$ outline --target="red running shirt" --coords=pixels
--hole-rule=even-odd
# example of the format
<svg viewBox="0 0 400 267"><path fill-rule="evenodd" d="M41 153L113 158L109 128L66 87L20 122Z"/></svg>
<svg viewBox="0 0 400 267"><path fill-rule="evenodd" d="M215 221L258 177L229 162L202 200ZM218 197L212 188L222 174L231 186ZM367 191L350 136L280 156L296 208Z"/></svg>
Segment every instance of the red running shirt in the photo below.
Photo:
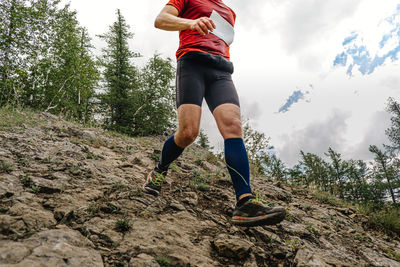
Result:
<svg viewBox="0 0 400 267"><path fill-rule="evenodd" d="M176 54L177 60L185 54L192 51L196 51L223 57L228 60L230 59L229 46L221 39L215 35L210 33L202 36L197 31L189 30L180 31L179 34L180 43ZM233 26L234 26L236 15L232 9L227 6L220 0L170 0L167 5L171 5L178 9L179 17L187 19L197 19L201 17L210 17L213 10L217 11L221 16Z"/></svg>

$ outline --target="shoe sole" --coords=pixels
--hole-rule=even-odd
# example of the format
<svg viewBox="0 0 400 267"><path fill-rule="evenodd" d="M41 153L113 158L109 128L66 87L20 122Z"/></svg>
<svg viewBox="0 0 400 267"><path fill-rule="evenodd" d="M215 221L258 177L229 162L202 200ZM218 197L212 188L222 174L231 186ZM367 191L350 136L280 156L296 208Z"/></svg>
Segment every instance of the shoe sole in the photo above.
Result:
<svg viewBox="0 0 400 267"><path fill-rule="evenodd" d="M232 219L232 223L239 226L255 226L270 225L274 225L279 223L284 220L284 219L286 215L286 211L287 210L283 209L276 212L261 216L253 217L246 217L234 216Z"/></svg>
<svg viewBox="0 0 400 267"><path fill-rule="evenodd" d="M153 195L153 196L157 197L159 194L160 193L156 190L143 186L142 191L142 192Z"/></svg>
<svg viewBox="0 0 400 267"><path fill-rule="evenodd" d="M150 194L156 197L158 196L160 192L156 190L149 187L146 187L146 185L148 182L150 178L151 172L150 172L147 177L146 181L142 187L142 192L149 194Z"/></svg>

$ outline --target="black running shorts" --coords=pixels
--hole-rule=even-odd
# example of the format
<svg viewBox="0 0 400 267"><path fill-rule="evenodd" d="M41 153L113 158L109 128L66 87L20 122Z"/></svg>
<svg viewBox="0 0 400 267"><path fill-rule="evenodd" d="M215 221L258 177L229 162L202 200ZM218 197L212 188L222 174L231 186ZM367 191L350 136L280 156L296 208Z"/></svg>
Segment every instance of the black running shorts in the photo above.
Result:
<svg viewBox="0 0 400 267"><path fill-rule="evenodd" d="M183 104L194 104L201 107L204 97L211 112L219 105L229 103L240 106L238 96L234 85L231 76L233 72L233 66L231 62L221 57L214 56L198 52L191 52L179 58L177 65L176 90L176 100L177 108Z"/></svg>

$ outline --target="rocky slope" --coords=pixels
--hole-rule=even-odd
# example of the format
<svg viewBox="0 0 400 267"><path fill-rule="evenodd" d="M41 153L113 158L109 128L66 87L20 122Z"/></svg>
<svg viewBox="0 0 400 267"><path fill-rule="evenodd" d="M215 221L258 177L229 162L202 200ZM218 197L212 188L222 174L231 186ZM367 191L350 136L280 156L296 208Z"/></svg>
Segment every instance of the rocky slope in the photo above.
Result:
<svg viewBox="0 0 400 267"><path fill-rule="evenodd" d="M284 205L288 212L286 220L276 226L245 228L233 226L230 221L234 200L231 184L223 163L207 152L196 146L189 147L183 155L172 167L161 196L157 198L142 194L140 189L147 173L154 165L164 138L130 138L113 134L94 128L82 128L75 124L63 121L52 115L43 113L34 115L10 127L0 127L0 266L346 266L400 266L400 246L399 237L370 230L367 226L367 217L356 213L353 209L330 206L322 203L307 190L289 187L278 183L272 184L261 178L254 178L252 184L259 194L275 204Z"/></svg>

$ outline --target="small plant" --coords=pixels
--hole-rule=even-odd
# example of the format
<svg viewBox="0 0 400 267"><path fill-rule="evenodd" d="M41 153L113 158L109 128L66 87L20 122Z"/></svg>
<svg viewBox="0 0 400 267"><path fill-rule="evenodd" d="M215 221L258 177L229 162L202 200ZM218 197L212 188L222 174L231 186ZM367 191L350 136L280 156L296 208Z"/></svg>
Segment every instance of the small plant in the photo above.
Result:
<svg viewBox="0 0 400 267"><path fill-rule="evenodd" d="M209 177L204 175L198 170L194 169L191 174L192 176L192 183L195 187L196 186L201 183L208 183L209 181Z"/></svg>
<svg viewBox="0 0 400 267"><path fill-rule="evenodd" d="M182 194L185 190L183 187L179 186L175 186L175 192L179 192L179 194Z"/></svg>
<svg viewBox="0 0 400 267"><path fill-rule="evenodd" d="M6 213L8 210L8 208L2 207L0 207L0 213Z"/></svg>
<svg viewBox="0 0 400 267"><path fill-rule="evenodd" d="M76 175L80 174L79 173L79 167L75 165L72 165L69 170L71 174Z"/></svg>
<svg viewBox="0 0 400 267"><path fill-rule="evenodd" d="M310 205L306 204L303 206L303 207L306 212L310 211L312 208Z"/></svg>
<svg viewBox="0 0 400 267"><path fill-rule="evenodd" d="M363 236L359 234L356 234L352 237L355 237L353 238L362 242L366 240L367 239Z"/></svg>
<svg viewBox="0 0 400 267"><path fill-rule="evenodd" d="M89 159L95 159L95 155L91 152L89 150L86 155L86 158Z"/></svg>
<svg viewBox="0 0 400 267"><path fill-rule="evenodd" d="M131 225L129 220L124 219L120 219L116 221L115 227L118 232L123 232L121 233L127 232L131 229Z"/></svg>
<svg viewBox="0 0 400 267"><path fill-rule="evenodd" d="M318 235L321 233L319 231L310 225L309 224L306 228L309 232L314 234Z"/></svg>
<svg viewBox="0 0 400 267"><path fill-rule="evenodd" d="M32 192L36 194L37 193L39 193L41 188L38 186L32 185L31 188Z"/></svg>
<svg viewBox="0 0 400 267"><path fill-rule="evenodd" d="M182 173L181 169L179 167L176 163L172 163L169 168L170 168L171 171L179 173Z"/></svg>
<svg viewBox="0 0 400 267"><path fill-rule="evenodd" d="M139 197L143 196L143 192L139 187L136 191L135 196Z"/></svg>
<svg viewBox="0 0 400 267"><path fill-rule="evenodd" d="M163 257L156 257L155 260L160 266L167 267L171 266L171 263L167 258Z"/></svg>
<svg viewBox="0 0 400 267"><path fill-rule="evenodd" d="M387 253L389 257L390 258L399 262L400 262L400 254L388 248L387 251Z"/></svg>
<svg viewBox="0 0 400 267"><path fill-rule="evenodd" d="M287 211L285 216L285 220L292 222L294 221L294 220L290 213Z"/></svg>
<svg viewBox="0 0 400 267"><path fill-rule="evenodd" d="M285 241L285 245L289 247L293 250L298 250L301 246L301 245L298 239L290 240L291 239L286 239Z"/></svg>
<svg viewBox="0 0 400 267"><path fill-rule="evenodd" d="M204 162L200 159L198 159L194 162L195 164L196 165L201 167L203 163Z"/></svg>
<svg viewBox="0 0 400 267"><path fill-rule="evenodd" d="M126 155L123 155L121 159L122 162L126 162L128 159Z"/></svg>
<svg viewBox="0 0 400 267"><path fill-rule="evenodd" d="M330 195L329 193L323 192L314 192L313 195L319 200L323 203L328 204L332 206L341 207L343 207L343 201L342 201L334 196Z"/></svg>
<svg viewBox="0 0 400 267"><path fill-rule="evenodd" d="M28 187L30 186L32 182L30 177L29 174L26 174L21 177L21 182L23 186Z"/></svg>
<svg viewBox="0 0 400 267"><path fill-rule="evenodd" d="M212 164L214 164L218 162L218 158L212 153L210 153L212 152L208 153L206 157L206 161Z"/></svg>
<svg viewBox="0 0 400 267"><path fill-rule="evenodd" d="M161 156L161 152L157 150L155 150L149 157L156 162L158 162L160 160Z"/></svg>
<svg viewBox="0 0 400 267"><path fill-rule="evenodd" d="M91 203L90 205L89 203L88 212L92 215L94 215L98 213L99 212L99 208L97 204L93 203Z"/></svg>
<svg viewBox="0 0 400 267"><path fill-rule="evenodd" d="M204 192L208 192L210 191L210 187L207 185L201 183L197 185L197 189Z"/></svg>
<svg viewBox="0 0 400 267"><path fill-rule="evenodd" d="M276 242L276 238L275 240L274 238L270 236L269 238L268 236L268 243L272 245L273 244Z"/></svg>
<svg viewBox="0 0 400 267"><path fill-rule="evenodd" d="M0 165L0 173L2 172L9 173L13 171L14 171L14 167L12 165L5 161L2 161Z"/></svg>
<svg viewBox="0 0 400 267"><path fill-rule="evenodd" d="M60 192L62 193L65 192L66 188L66 186L63 182L60 188Z"/></svg>

